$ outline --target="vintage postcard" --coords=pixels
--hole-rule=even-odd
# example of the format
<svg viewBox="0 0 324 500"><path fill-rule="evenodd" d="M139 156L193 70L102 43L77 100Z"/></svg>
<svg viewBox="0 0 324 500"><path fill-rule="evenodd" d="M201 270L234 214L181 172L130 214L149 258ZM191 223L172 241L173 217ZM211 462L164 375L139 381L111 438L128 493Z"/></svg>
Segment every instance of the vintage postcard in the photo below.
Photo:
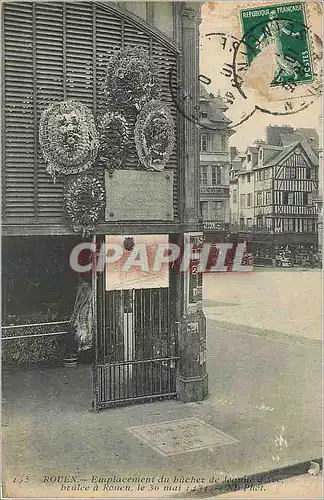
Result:
<svg viewBox="0 0 324 500"><path fill-rule="evenodd" d="M2 420L2 498L322 498L322 323L323 173L322 130L323 2L281 0L193 2L2 0L1 5L2 27Z"/></svg>

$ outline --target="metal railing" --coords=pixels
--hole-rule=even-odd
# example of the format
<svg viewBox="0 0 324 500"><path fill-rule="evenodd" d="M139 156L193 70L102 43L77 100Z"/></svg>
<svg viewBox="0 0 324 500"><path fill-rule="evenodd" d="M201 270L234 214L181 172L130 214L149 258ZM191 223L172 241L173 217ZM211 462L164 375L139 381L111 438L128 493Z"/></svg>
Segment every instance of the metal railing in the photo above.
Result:
<svg viewBox="0 0 324 500"><path fill-rule="evenodd" d="M13 325L9 325L1 326L2 335L1 336L1 340L9 340L25 338L33 338L47 336L63 335L68 333L68 329L62 325L68 325L70 320L63 320L65 321L60 321L40 323L32 323ZM29 329L34 330L29 334L25 333L21 335L12 335L13 331L15 331L18 329L25 331ZM44 329L52 328L53 331L39 332L35 333L35 330L41 330ZM57 327L58 331L55 331Z"/></svg>

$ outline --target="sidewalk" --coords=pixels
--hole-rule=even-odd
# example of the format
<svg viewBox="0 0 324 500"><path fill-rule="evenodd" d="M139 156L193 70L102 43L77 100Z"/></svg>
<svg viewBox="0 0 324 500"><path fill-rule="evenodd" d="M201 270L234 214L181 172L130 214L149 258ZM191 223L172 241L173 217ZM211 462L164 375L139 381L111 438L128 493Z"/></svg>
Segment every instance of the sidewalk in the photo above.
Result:
<svg viewBox="0 0 324 500"><path fill-rule="evenodd" d="M209 497L213 495L213 487L233 477L242 477L259 473L267 485L270 471L321 457L321 359L321 347L306 342L292 342L284 338L267 338L234 329L221 329L214 321L208 320L209 381L210 397L203 402L186 404L173 400L106 410L96 414L91 411L91 376L90 367L38 369L3 374L3 407L4 439L3 454L5 495L21 497L65 497L66 491L57 476L75 476L81 489L89 486L89 490L69 491L67 496L84 497L140 496L147 497L182 496ZM129 431L132 427L165 422L194 417L238 440L231 444L216 446L165 456ZM93 475L97 480L109 477L112 487L121 478L143 478L149 482L131 487L131 491L105 490L103 484L94 492ZM178 490L166 490L158 479L162 476L169 479L169 485L174 484L174 478L194 478L187 484L181 483ZM51 482L48 477L57 478Z"/></svg>

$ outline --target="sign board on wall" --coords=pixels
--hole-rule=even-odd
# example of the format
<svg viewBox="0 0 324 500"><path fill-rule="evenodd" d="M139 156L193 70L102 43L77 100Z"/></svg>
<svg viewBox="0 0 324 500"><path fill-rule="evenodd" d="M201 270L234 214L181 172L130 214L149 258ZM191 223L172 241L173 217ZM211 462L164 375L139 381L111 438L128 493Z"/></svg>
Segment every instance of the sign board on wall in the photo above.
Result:
<svg viewBox="0 0 324 500"><path fill-rule="evenodd" d="M224 222L208 221L204 221L203 224L204 230L216 230L221 231L225 229L225 224Z"/></svg>
<svg viewBox="0 0 324 500"><path fill-rule="evenodd" d="M226 196L229 196L229 188L225 187L205 186L201 186L200 189L200 194L203 195Z"/></svg>
<svg viewBox="0 0 324 500"><path fill-rule="evenodd" d="M132 236L118 235L106 235L105 239L107 255L113 255L113 246L117 244L117 247L122 248L122 256L113 262L108 262L105 269L106 279L106 291L115 290L141 289L167 287L169 286L169 264L159 262L158 269L154 271L154 265L156 257L157 246L163 244L168 244L168 235L136 235ZM127 243L130 243L129 248L131 247L132 237L134 246L130 249L124 248L125 238ZM138 265L131 265L136 262Z"/></svg>
<svg viewBox="0 0 324 500"><path fill-rule="evenodd" d="M185 302L187 306L195 305L199 305L199 308L202 303L202 273L198 271L199 259L199 255L202 248L203 242L203 233L184 233L184 242L185 248L190 248L193 255L196 253L198 260L190 259L190 265L189 272L185 273Z"/></svg>

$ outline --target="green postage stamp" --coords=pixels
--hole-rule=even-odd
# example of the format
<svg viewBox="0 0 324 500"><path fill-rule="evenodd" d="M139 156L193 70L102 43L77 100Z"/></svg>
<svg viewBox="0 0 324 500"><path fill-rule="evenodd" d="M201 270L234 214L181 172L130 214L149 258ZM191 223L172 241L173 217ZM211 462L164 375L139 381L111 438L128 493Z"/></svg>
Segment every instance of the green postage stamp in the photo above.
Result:
<svg viewBox="0 0 324 500"><path fill-rule="evenodd" d="M281 86L289 84L295 84L312 82L314 79L314 71L312 63L309 30L307 25L304 7L302 2L288 4L263 6L258 8L248 8L240 10L240 16L242 28L242 43L244 44L247 64L250 66L257 55L261 53L269 44L274 44L275 50L275 72L270 86Z"/></svg>

